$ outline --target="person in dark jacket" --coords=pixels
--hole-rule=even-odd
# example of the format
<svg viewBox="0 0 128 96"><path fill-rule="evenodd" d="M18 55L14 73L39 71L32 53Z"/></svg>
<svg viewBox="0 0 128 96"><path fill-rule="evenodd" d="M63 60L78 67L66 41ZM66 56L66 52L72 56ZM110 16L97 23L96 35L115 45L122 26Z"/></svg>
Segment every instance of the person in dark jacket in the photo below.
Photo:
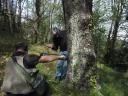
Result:
<svg viewBox="0 0 128 96"><path fill-rule="evenodd" d="M60 53L58 54L63 55L67 56L68 55L67 48L67 40L66 31L65 30L61 30L56 27L54 27L52 31L53 37L53 44L49 44L46 46L54 50L58 50L59 48ZM55 78L60 81L61 80L65 78L66 77L67 69L67 60L58 60L56 66L56 74Z"/></svg>
<svg viewBox="0 0 128 96"><path fill-rule="evenodd" d="M37 56L39 55L28 54L28 48L27 44L23 42L20 42L15 45L15 50L10 58L6 64L5 69L5 74L3 82L1 89L6 93L6 96L38 96L34 89L33 90L31 86L29 85L31 84L26 83L26 80L22 77L23 73L20 72L20 70L18 70L14 62L15 61L21 66L28 72L33 72L33 73L37 71L36 66L38 63L49 62L56 60L64 59L67 58L63 55L43 55ZM42 95L45 96L45 95L46 94Z"/></svg>

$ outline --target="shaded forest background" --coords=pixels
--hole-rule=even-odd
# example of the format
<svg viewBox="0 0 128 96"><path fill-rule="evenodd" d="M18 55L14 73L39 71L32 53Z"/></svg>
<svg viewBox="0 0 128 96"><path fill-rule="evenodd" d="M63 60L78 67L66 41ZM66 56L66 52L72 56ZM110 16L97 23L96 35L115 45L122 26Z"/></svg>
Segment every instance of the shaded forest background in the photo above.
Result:
<svg viewBox="0 0 128 96"><path fill-rule="evenodd" d="M91 18L89 18L90 22L88 25L84 25L89 27L90 33L91 34L94 47L94 50L96 54L96 60L97 68L96 72L95 77L90 79L90 82L94 90L91 90L92 96L127 96L128 94L126 90L124 90L128 88L128 84L127 80L128 78L127 74L128 64L128 27L128 0L93 0L92 5L92 9ZM23 41L27 42L31 46L30 49L32 53L36 51L37 53L42 52L41 49L42 45L48 43L52 42L52 38L51 33L53 27L57 27L61 29L61 30L66 29L70 32L70 28L67 22L70 18L65 14L72 14L67 10L71 7L77 6L74 2L79 5L79 1L78 3L77 0L69 0L68 3L64 0L9 0L0 0L0 64L2 70L3 66L6 59L10 54L13 50L14 44L19 41ZM66 87L63 87L64 82L55 87L59 90L52 90L58 94L52 96L64 96L62 90L58 89L60 88L64 89ZM79 96L79 91L75 91L71 89L70 91L66 91L69 96ZM49 82L53 88L54 84L52 81L55 81L50 77L51 82ZM86 96L83 90L80 96ZM75 5L73 6L65 6L69 4ZM40 49L35 51L35 48ZM54 67L51 73L54 72ZM42 51L48 50L47 48ZM3 75L3 72L0 73ZM44 70L44 65L43 68ZM40 69L43 67L39 68Z"/></svg>

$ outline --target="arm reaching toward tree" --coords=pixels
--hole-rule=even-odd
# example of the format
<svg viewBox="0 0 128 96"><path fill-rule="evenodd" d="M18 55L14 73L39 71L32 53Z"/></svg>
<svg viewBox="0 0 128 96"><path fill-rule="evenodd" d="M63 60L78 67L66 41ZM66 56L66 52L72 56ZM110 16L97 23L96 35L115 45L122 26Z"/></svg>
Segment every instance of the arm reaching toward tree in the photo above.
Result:
<svg viewBox="0 0 128 96"><path fill-rule="evenodd" d="M39 63L51 62L57 60L65 60L66 58L66 56L62 55L50 55L46 54L48 55L43 55L43 54L39 56L35 55L31 55L29 54L24 56L24 61L23 59L24 63L24 66L27 68L33 68Z"/></svg>
<svg viewBox="0 0 128 96"><path fill-rule="evenodd" d="M61 56L57 55L44 55L46 56L42 56L40 57L38 62L40 63L45 62L51 62L57 60L62 60L66 59L66 56L62 55Z"/></svg>

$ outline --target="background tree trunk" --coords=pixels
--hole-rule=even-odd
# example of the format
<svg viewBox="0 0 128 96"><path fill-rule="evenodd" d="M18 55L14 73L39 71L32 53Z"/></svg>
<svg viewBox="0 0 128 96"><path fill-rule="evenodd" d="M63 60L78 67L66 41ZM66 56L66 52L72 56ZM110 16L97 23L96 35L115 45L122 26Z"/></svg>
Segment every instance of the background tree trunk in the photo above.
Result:
<svg viewBox="0 0 128 96"><path fill-rule="evenodd" d="M23 30L22 32L21 22L21 4L22 0L19 0L19 5L18 9L19 8L20 11L18 15L17 14L16 9L17 11L17 5L18 7L17 3L18 1L16 0L0 0L1 6L0 4L0 9L2 12L0 15L0 30L1 32L0 39L1 37L0 44L2 47L0 47L0 50L2 50L2 52L8 52L12 51L12 49L15 43L19 41L23 41L25 40L23 34L24 36ZM20 18L16 17L19 16ZM20 25L19 23L20 21ZM9 49L6 49L7 48Z"/></svg>
<svg viewBox="0 0 128 96"><path fill-rule="evenodd" d="M36 21L35 27L36 25L35 29L36 27L35 36L35 43L38 43L40 33L39 30L40 30L40 26L41 14L40 10L41 4L41 0L36 0L35 4L36 14L36 18L35 23Z"/></svg>
<svg viewBox="0 0 128 96"><path fill-rule="evenodd" d="M112 22L108 36L107 43L107 47L106 45L107 49L107 55L106 59L107 61L106 62L110 64L112 64L114 59L114 53L115 45L117 37L119 27L122 14L123 10L123 8L124 0L116 0L112 3L114 3L112 7L113 9L113 18Z"/></svg>
<svg viewBox="0 0 128 96"><path fill-rule="evenodd" d="M22 9L22 5L21 7L22 0L19 0L18 3L19 8L19 12L18 16L19 14L18 19L18 27L20 33L21 31L21 19Z"/></svg>

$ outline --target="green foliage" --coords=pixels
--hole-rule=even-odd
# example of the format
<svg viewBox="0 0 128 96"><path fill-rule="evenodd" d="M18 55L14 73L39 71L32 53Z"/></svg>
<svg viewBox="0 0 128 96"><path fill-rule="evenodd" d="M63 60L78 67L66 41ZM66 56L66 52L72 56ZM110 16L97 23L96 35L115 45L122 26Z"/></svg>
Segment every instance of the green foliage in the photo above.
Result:
<svg viewBox="0 0 128 96"><path fill-rule="evenodd" d="M12 34L6 33L8 34L0 35L0 56L3 52L3 54L10 52L9 53L13 51L14 49L13 50L14 45L18 42L25 41L25 38L23 38L23 34L22 33Z"/></svg>
<svg viewBox="0 0 128 96"><path fill-rule="evenodd" d="M112 9L112 13L113 13L111 17L111 20L115 20L118 14L117 11L118 13L116 6L112 6L111 9Z"/></svg>
<svg viewBox="0 0 128 96"><path fill-rule="evenodd" d="M99 73L100 79L101 88L100 91L102 94L102 96L127 96L128 92L126 92L126 91L128 87L127 85L125 85L127 79L125 78L124 78L123 74L125 73L121 73L117 72L114 70L102 64L98 64L98 66L100 69Z"/></svg>
<svg viewBox="0 0 128 96"><path fill-rule="evenodd" d="M101 90L99 90L95 88L96 89L91 89L90 94L89 96L105 96L99 91Z"/></svg>
<svg viewBox="0 0 128 96"><path fill-rule="evenodd" d="M54 77L55 71L55 62L54 62L52 63L39 64L37 67L40 71L42 73L46 75L47 76L50 87L50 92L51 96L82 96L127 96L128 93L127 90L128 87L126 83L127 83L127 74L123 75L123 73L116 72L116 71L108 67L103 64L97 64L98 68L98 74L100 78L100 81L98 85L97 84L95 77L96 76L92 76L90 80L90 83L92 86L88 92L89 93L85 93L85 91L74 90L76 89L70 87L68 88L64 85L66 85L64 81L58 82L57 80L56 82ZM30 53L38 53L48 50L45 47L37 45L31 45L30 51L32 52ZM51 50L50 53L52 52Z"/></svg>
<svg viewBox="0 0 128 96"><path fill-rule="evenodd" d="M51 37L50 34L51 36L50 28L48 27L49 25L48 21L49 22L47 17L45 15L42 19L40 26L40 37L39 35L40 39L40 42L43 43L51 41Z"/></svg>
<svg viewBox="0 0 128 96"><path fill-rule="evenodd" d="M48 80L48 82L50 86L50 96L127 96L128 94L128 90L127 92L128 86L128 82L127 84L128 76L128 72L124 73L121 73L116 71L111 68L110 68L103 64L98 63L97 65L98 67L98 71L97 71L100 78L99 79L98 86L97 84L95 75L91 77L90 82L90 83L92 86L88 92L86 94L85 91L81 91L77 89L70 87L67 88L65 85L66 85L66 82L64 81L59 81L61 82L55 81L54 74L55 76L55 62L51 62L53 63L42 63L37 65L37 67L40 71L41 73L46 75ZM39 55L42 52L54 53L53 51L49 50L45 47L42 45L34 44L29 46L29 53L35 54ZM7 57L8 59L8 55L6 56L2 56L4 57L0 58L0 65L3 65L2 61L5 62L2 60L6 60ZM1 68L3 68L3 66L0 67ZM3 72L1 75L3 76Z"/></svg>
<svg viewBox="0 0 128 96"><path fill-rule="evenodd" d="M54 20L55 20L56 24L60 27L64 26L64 19L63 14L57 14Z"/></svg>
<svg viewBox="0 0 128 96"><path fill-rule="evenodd" d="M37 13L39 15L40 15L39 21L36 21L37 16L35 15L36 13L35 11L35 7L32 6L36 6L35 5L34 1L30 1L32 0L29 1L27 6L24 7L29 10L28 18L32 18L30 20L28 19L25 20L23 26L24 24L24 29L27 36L26 37L28 38L29 42L33 42L32 43L35 41L35 31L33 27L34 24L38 22L39 25L37 29L38 33L38 43L43 43L50 42L51 40L51 28L55 26L59 27L59 29L60 27L61 29L64 24L63 15L63 9L61 3L56 1L52 2L54 1L41 0L40 5L36 7L37 11L41 11ZM25 11L27 11L26 9ZM30 15L32 16L29 16Z"/></svg>
<svg viewBox="0 0 128 96"><path fill-rule="evenodd" d="M96 79L96 75L92 76L91 75L90 82L90 86L95 89L96 89L96 85L97 83Z"/></svg>
<svg viewBox="0 0 128 96"><path fill-rule="evenodd" d="M97 55L98 58L103 57L103 55L105 51L105 46L107 37L106 36L106 31L105 27L101 26L101 22L102 24L105 20L106 19L102 18L104 14L104 12L103 12L98 9L93 12L92 21L92 30L91 28L92 32L92 36L94 43L95 51Z"/></svg>

